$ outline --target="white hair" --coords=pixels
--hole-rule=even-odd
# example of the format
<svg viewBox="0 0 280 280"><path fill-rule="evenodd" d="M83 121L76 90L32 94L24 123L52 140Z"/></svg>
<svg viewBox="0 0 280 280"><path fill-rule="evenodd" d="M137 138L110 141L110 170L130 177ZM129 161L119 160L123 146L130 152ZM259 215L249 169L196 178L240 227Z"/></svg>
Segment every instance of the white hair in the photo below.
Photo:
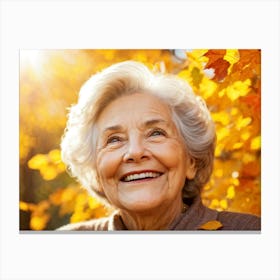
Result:
<svg viewBox="0 0 280 280"><path fill-rule="evenodd" d="M153 73L145 66L141 63L132 61L125 61L111 66L99 73L91 77L81 88L77 104L72 106L69 112L67 125L61 143L62 159L67 166L72 176L76 177L85 188L106 199L96 179L95 160L95 155L98 135L96 127L96 123L101 112L112 101L122 96L137 93L144 93L151 94L158 97L170 107L173 115L174 122L182 136L185 144L187 153L195 162L196 174L193 180L186 179L185 185L183 189L183 199L189 199L198 195L202 187L206 184L210 177L212 172L216 139L215 127L204 101L199 97L194 94L190 86L183 80L174 75L168 74Z"/></svg>

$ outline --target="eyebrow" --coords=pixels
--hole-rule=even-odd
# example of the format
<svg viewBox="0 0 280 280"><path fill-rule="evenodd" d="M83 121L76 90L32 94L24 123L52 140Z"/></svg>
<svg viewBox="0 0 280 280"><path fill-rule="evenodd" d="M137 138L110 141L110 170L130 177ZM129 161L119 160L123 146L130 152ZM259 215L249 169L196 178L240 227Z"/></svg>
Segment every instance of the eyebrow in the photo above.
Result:
<svg viewBox="0 0 280 280"><path fill-rule="evenodd" d="M110 126L104 129L103 132L104 133L112 131L115 131L122 130L122 126L120 125L112 125L114 126Z"/></svg>
<svg viewBox="0 0 280 280"><path fill-rule="evenodd" d="M168 125L168 122L166 120L162 119L153 119L149 120L148 119L145 123L144 121L144 126L149 126L147 127L154 125L159 124L159 123Z"/></svg>
<svg viewBox="0 0 280 280"><path fill-rule="evenodd" d="M143 126L145 127L149 127L160 123L163 124L168 125L168 122L166 120L162 119L150 119L152 120L148 120L144 122ZM103 131L103 133L114 131L118 131L123 130L123 126L121 125L111 125L113 126L106 127Z"/></svg>

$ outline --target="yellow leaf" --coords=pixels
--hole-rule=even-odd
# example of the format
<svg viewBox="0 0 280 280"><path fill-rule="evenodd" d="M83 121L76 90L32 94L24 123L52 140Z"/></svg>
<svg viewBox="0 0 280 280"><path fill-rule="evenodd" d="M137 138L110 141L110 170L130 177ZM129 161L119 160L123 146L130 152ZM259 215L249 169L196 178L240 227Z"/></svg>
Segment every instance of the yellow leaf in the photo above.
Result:
<svg viewBox="0 0 280 280"><path fill-rule="evenodd" d="M79 206L85 207L85 205L86 205L88 201L88 197L87 193L83 192L82 192L78 194L76 198L76 205L81 205Z"/></svg>
<svg viewBox="0 0 280 280"><path fill-rule="evenodd" d="M224 96L226 92L226 89L222 89L224 90L219 91L218 95L220 98Z"/></svg>
<svg viewBox="0 0 280 280"><path fill-rule="evenodd" d="M84 212L80 211L82 212L74 212L71 217L70 219L70 223L74 223L84 221L91 219L90 218L88 214L89 213Z"/></svg>
<svg viewBox="0 0 280 280"><path fill-rule="evenodd" d="M178 73L178 77L179 77L191 83L192 79L190 71L184 70Z"/></svg>
<svg viewBox="0 0 280 280"><path fill-rule="evenodd" d="M190 52L187 52L187 55L195 60L199 61L200 62L207 62L208 60L208 58L203 55L206 53L207 53L208 49L194 49Z"/></svg>
<svg viewBox="0 0 280 280"><path fill-rule="evenodd" d="M217 206L218 208L220 204L218 198L217 200L216 198L212 200L210 206L209 207L213 209L217 208Z"/></svg>
<svg viewBox="0 0 280 280"><path fill-rule="evenodd" d="M217 84L211 80L210 80L205 77L203 77L202 81L199 86L199 90L201 94L204 99L207 99L213 95L217 88Z"/></svg>
<svg viewBox="0 0 280 280"><path fill-rule="evenodd" d="M229 128L225 127L223 127L217 130L217 140L218 142L227 137L228 135L229 137L230 132Z"/></svg>
<svg viewBox="0 0 280 280"><path fill-rule="evenodd" d="M233 199L235 196L235 188L232 184L227 190L227 198L229 199Z"/></svg>
<svg viewBox="0 0 280 280"><path fill-rule="evenodd" d="M61 162L59 163L58 163L56 167L57 167L58 174L59 173L61 173L65 171L66 169L65 164Z"/></svg>
<svg viewBox="0 0 280 280"><path fill-rule="evenodd" d="M245 143L239 142L236 143L235 142L232 148L233 150L241 148L244 144Z"/></svg>
<svg viewBox="0 0 280 280"><path fill-rule="evenodd" d="M42 175L43 179L49 181L47 180L52 180L56 178L58 174L57 169L52 165L46 165L48 166L43 166L40 170L40 174Z"/></svg>
<svg viewBox="0 0 280 280"><path fill-rule="evenodd" d="M225 210L226 209L228 208L228 204L226 199L222 199L220 202L220 207Z"/></svg>
<svg viewBox="0 0 280 280"><path fill-rule="evenodd" d="M41 154L37 154L28 161L28 167L31 169L40 169L40 168L48 163L48 161L45 155Z"/></svg>
<svg viewBox="0 0 280 280"><path fill-rule="evenodd" d="M20 200L19 207L20 205L20 210L24 211L28 211L29 210L28 203L21 201Z"/></svg>
<svg viewBox="0 0 280 280"><path fill-rule="evenodd" d="M44 214L40 216L32 216L31 219L30 224L30 228L34 230L43 230L46 226L46 225L50 218L50 215L46 214Z"/></svg>
<svg viewBox="0 0 280 280"><path fill-rule="evenodd" d="M240 57L239 58L239 54L238 50L236 50L230 49L226 51L226 55L224 56L224 60L228 61L230 64L230 66L227 71L228 73L229 74L230 74L232 69L233 65L234 64L238 61Z"/></svg>
<svg viewBox="0 0 280 280"><path fill-rule="evenodd" d="M239 54L238 50L234 49L229 49L225 51L227 52L226 53L224 57L224 60L228 61L231 65L232 64L236 63L239 59Z"/></svg>
<svg viewBox="0 0 280 280"><path fill-rule="evenodd" d="M80 190L76 187L72 187L72 186L70 187L66 187L68 188L64 189L62 196L62 201L67 202L65 201L70 201L74 200L77 195L77 192Z"/></svg>
<svg viewBox="0 0 280 280"><path fill-rule="evenodd" d="M224 146L225 145L221 144L218 143L215 150L215 156L218 157L220 156L224 148Z"/></svg>
<svg viewBox="0 0 280 280"><path fill-rule="evenodd" d="M35 211L37 206L36 205L32 203L27 203L22 201L21 200L19 204L20 210L25 211Z"/></svg>
<svg viewBox="0 0 280 280"><path fill-rule="evenodd" d="M251 123L252 119L250 117L242 118L242 117L238 119L236 125L237 129L239 130L247 126Z"/></svg>
<svg viewBox="0 0 280 280"><path fill-rule="evenodd" d="M250 133L249 132L245 132L241 134L241 139L245 141L248 139L249 139L250 135Z"/></svg>
<svg viewBox="0 0 280 280"><path fill-rule="evenodd" d="M229 124L230 120L229 115L227 112L223 111L220 112L211 114L213 115L212 116L212 117L215 122L220 122L223 126L224 124L224 126Z"/></svg>
<svg viewBox="0 0 280 280"><path fill-rule="evenodd" d="M61 161L61 157L60 150L56 149L52 150L48 153L48 155L50 159L53 163L59 163Z"/></svg>
<svg viewBox="0 0 280 280"><path fill-rule="evenodd" d="M261 146L261 136L258 136L256 137L251 140L251 144L250 146L251 150L259 150Z"/></svg>
<svg viewBox="0 0 280 280"><path fill-rule="evenodd" d="M227 96L233 101L234 101L240 97L241 96L245 96L249 93L250 89L251 81L252 80L248 79L243 82L244 81L237 81L235 82L231 85L227 87L226 92Z"/></svg>
<svg viewBox="0 0 280 280"><path fill-rule="evenodd" d="M93 209L97 208L101 205L100 204L97 199L93 197L89 197L88 201L89 205L90 208Z"/></svg>
<svg viewBox="0 0 280 280"><path fill-rule="evenodd" d="M240 185L240 182L238 178L232 178L231 181L233 185L238 186Z"/></svg>
<svg viewBox="0 0 280 280"><path fill-rule="evenodd" d="M204 230L215 230L219 229L223 226L222 223L216 220L213 220L209 221L199 227L199 229Z"/></svg>

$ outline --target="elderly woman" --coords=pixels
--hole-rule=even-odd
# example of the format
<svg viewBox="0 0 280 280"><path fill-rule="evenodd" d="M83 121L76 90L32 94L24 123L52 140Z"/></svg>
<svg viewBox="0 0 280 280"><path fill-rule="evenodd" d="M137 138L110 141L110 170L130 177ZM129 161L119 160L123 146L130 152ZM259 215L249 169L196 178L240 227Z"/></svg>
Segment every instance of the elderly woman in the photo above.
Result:
<svg viewBox="0 0 280 280"><path fill-rule="evenodd" d="M216 136L214 124L205 103L193 93L189 85L184 81L173 75L154 74L140 62L126 61L114 65L91 77L81 89L78 103L71 108L66 131L61 144L63 160L67 165L71 173L89 190L103 198L116 209L111 216L64 226L58 230L193 230L204 229L204 225L213 220L219 230L260 230L260 218L253 215L228 212L220 212L209 209L202 204L200 194L201 189L208 181L212 171Z"/></svg>

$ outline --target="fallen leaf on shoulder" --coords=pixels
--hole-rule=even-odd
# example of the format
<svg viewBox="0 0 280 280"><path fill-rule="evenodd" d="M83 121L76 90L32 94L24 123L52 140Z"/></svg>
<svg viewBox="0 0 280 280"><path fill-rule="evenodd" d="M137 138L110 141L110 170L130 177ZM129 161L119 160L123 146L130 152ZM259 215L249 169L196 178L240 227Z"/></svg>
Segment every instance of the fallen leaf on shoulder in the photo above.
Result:
<svg viewBox="0 0 280 280"><path fill-rule="evenodd" d="M220 229L223 225L222 223L216 220L213 220L209 221L200 226L198 229L203 230L216 230Z"/></svg>

